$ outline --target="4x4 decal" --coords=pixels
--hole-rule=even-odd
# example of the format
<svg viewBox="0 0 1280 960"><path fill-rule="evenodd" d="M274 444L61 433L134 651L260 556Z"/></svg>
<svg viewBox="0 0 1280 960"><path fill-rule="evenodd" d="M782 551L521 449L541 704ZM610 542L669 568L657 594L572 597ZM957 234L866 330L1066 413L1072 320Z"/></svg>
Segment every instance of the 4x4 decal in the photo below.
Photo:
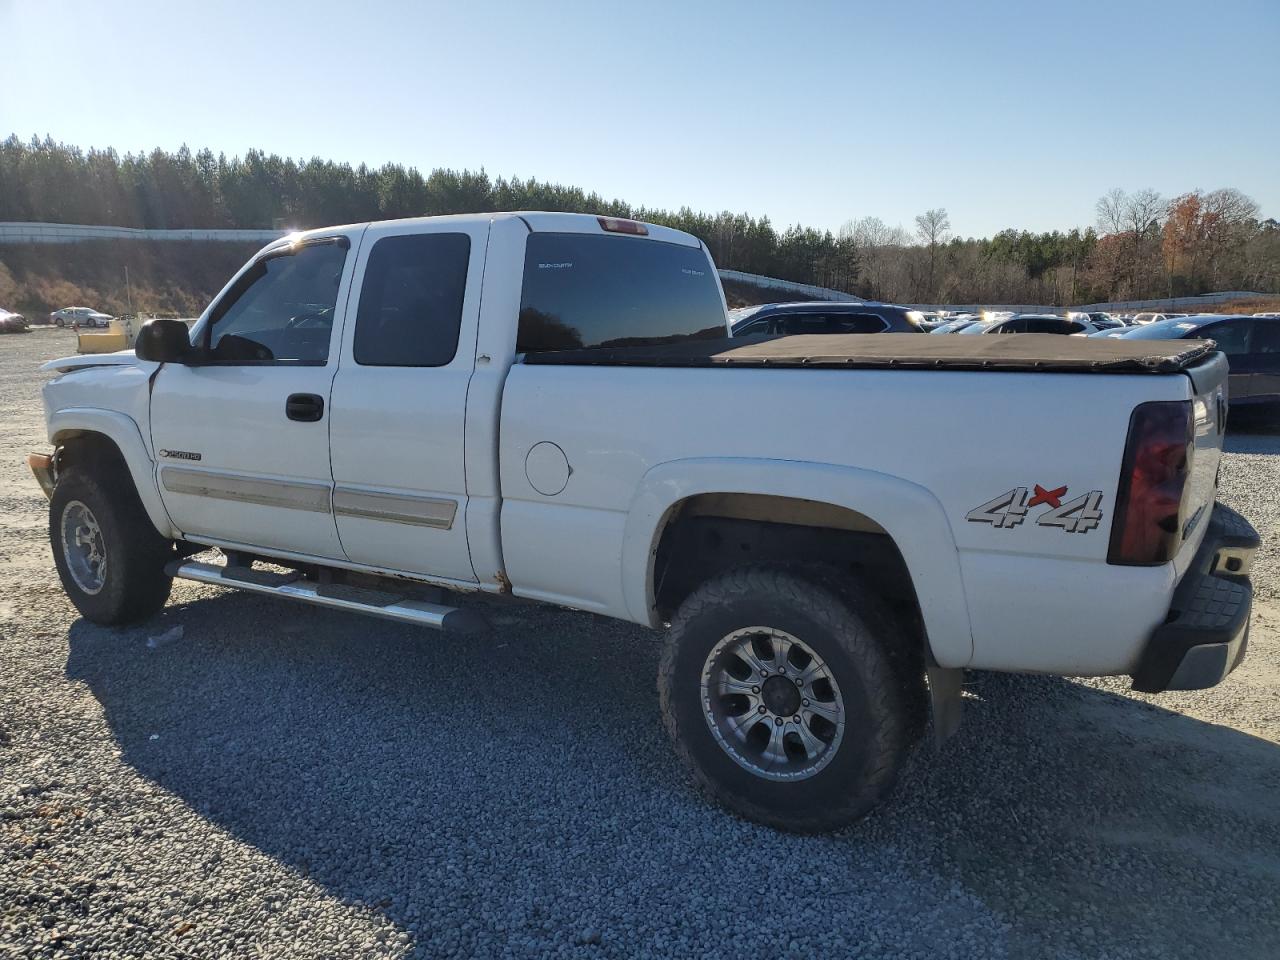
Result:
<svg viewBox="0 0 1280 960"><path fill-rule="evenodd" d="M1016 487L968 512L965 517L969 522L989 523L998 528L1007 529L1023 524L1030 508L1042 505L1050 507L1036 518L1035 523L1040 526L1057 527L1068 533L1085 533L1098 527L1103 517L1100 507L1103 492L1095 490L1067 502L1062 502L1068 490L1066 486L1049 489L1034 483L1034 494L1029 496L1027 487Z"/></svg>

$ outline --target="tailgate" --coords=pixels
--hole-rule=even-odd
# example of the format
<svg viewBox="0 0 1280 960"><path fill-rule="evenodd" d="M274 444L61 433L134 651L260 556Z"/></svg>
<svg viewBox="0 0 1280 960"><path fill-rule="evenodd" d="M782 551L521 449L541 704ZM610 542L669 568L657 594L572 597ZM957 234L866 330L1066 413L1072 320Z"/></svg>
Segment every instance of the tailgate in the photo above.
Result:
<svg viewBox="0 0 1280 960"><path fill-rule="evenodd" d="M1227 413L1227 361L1223 353L1218 352L1185 372L1193 386L1194 434L1194 450L1191 460L1191 472L1188 482L1183 544L1174 560L1179 579L1190 564L1204 536L1216 497L1218 477Z"/></svg>

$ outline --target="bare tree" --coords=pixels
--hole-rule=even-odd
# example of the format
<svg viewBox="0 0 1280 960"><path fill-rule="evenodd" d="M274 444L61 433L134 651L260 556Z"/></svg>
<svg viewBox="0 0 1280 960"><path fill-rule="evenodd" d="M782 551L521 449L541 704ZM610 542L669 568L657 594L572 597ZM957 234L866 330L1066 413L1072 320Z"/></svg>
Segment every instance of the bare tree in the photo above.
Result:
<svg viewBox="0 0 1280 960"><path fill-rule="evenodd" d="M877 217L869 216L848 221L840 228L839 236L842 241L850 241L855 252L860 272L865 279L865 289L874 297L883 298L886 285L885 270L886 263L893 257L893 248L905 245L908 239L902 227L891 227Z"/></svg>
<svg viewBox="0 0 1280 960"><path fill-rule="evenodd" d="M1099 226L1104 235L1113 235L1119 238L1117 247L1127 276L1130 295L1136 296L1139 289L1148 289L1152 277L1160 271L1159 243L1162 219L1169 205L1157 190L1145 188L1130 194L1116 187L1099 199L1095 207Z"/></svg>
<svg viewBox="0 0 1280 960"><path fill-rule="evenodd" d="M1124 215L1124 228L1134 233L1139 240L1151 239L1158 234L1162 219L1168 204L1157 190L1146 188L1129 195L1126 201Z"/></svg>
<svg viewBox="0 0 1280 960"><path fill-rule="evenodd" d="M928 287L926 295L930 300L936 299L937 289L935 281L937 253L938 247L949 239L951 227L948 215L944 208L933 208L915 218L917 234L923 243L927 246L929 255L928 264Z"/></svg>
<svg viewBox="0 0 1280 960"><path fill-rule="evenodd" d="M1096 207L1098 227L1103 234L1121 233L1125 228L1125 212L1127 205L1127 199L1124 189L1114 188L1097 201Z"/></svg>

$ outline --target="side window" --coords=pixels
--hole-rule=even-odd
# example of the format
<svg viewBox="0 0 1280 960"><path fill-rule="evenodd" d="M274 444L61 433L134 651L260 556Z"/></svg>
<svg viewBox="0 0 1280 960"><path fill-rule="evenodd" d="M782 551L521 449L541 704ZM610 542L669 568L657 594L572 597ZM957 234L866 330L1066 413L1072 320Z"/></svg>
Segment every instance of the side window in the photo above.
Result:
<svg viewBox="0 0 1280 960"><path fill-rule="evenodd" d="M1204 338L1216 340L1219 349L1229 357L1247 354L1250 349L1250 333L1252 325L1251 321L1224 321L1207 326L1195 334L1195 338Z"/></svg>
<svg viewBox="0 0 1280 960"><path fill-rule="evenodd" d="M860 313L848 315L838 315L839 325L833 328L833 332L855 333L862 334L882 332L888 328L888 323L880 316L870 313Z"/></svg>
<svg viewBox="0 0 1280 960"><path fill-rule="evenodd" d="M851 334L874 333L883 331L888 326L882 318L874 314L791 314L783 316L780 328L784 334Z"/></svg>
<svg viewBox="0 0 1280 960"><path fill-rule="evenodd" d="M776 326L779 332L785 335L818 334L836 332L831 326L827 317L820 315L792 313L778 316Z"/></svg>
<svg viewBox="0 0 1280 960"><path fill-rule="evenodd" d="M997 327L995 332L1002 334L1008 334L1026 332L1038 332L1027 319L1014 318L1004 322Z"/></svg>
<svg viewBox="0 0 1280 960"><path fill-rule="evenodd" d="M1280 354L1280 320L1266 321L1254 321L1253 326L1252 347L1254 353L1273 355Z"/></svg>
<svg viewBox="0 0 1280 960"><path fill-rule="evenodd" d="M449 233L384 237L374 244L365 270L354 331L353 351L356 364L379 366L429 367L446 365L454 358L458 343L471 242L467 234Z"/></svg>
<svg viewBox="0 0 1280 960"><path fill-rule="evenodd" d="M302 365L323 365L328 359L337 295L348 247L345 241L304 244L293 252L265 256L256 262L218 304L211 315L207 333L212 363L229 365L279 363Z"/></svg>

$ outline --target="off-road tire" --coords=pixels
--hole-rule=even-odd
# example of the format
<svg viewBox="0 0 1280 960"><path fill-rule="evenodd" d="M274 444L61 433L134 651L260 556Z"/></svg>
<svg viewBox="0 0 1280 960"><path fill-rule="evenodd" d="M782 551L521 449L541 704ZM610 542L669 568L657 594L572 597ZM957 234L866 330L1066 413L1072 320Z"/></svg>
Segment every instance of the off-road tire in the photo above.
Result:
<svg viewBox="0 0 1280 960"><path fill-rule="evenodd" d="M160 610L168 598L173 580L163 572L166 563L174 557L172 542L159 535L146 513L127 470L117 458L101 456L74 463L59 474L50 505L49 531L57 572L68 596L82 616L101 625L120 625L144 620ZM89 509L99 525L107 559L101 589L94 593L85 591L70 572L62 538L62 523L65 511L77 501Z"/></svg>
<svg viewBox="0 0 1280 960"><path fill-rule="evenodd" d="M680 606L669 631L660 663L658 685L663 720L676 752L702 789L719 803L747 819L787 831L803 833L827 832L861 819L890 790L917 726L910 714L917 701L890 660L890 644L907 641L883 604L862 581L842 576L837 580L820 571L799 572L782 568L752 567L727 572L702 584ZM766 779L740 766L714 737L702 705L701 678L706 657L724 636L751 626L766 626L787 632L811 647L828 664L842 692L846 717L845 732L830 763L807 778L789 782Z"/></svg>

